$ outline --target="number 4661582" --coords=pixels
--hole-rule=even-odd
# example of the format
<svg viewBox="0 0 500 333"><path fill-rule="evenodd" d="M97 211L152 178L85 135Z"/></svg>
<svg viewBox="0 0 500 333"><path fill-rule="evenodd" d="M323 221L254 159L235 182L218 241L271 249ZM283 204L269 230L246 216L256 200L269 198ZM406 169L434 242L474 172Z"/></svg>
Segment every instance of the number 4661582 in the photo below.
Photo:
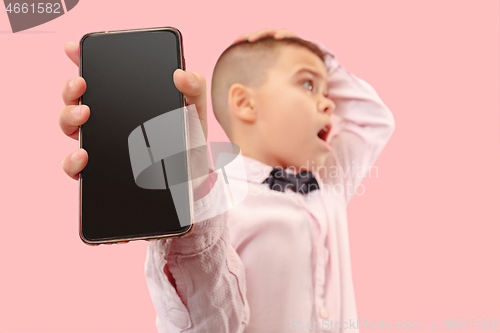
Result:
<svg viewBox="0 0 500 333"><path fill-rule="evenodd" d="M31 13L35 13L35 4L32 2L30 6L26 3L19 4L21 3L9 3L5 10L9 13L28 13L31 7ZM50 13L60 14L60 3L37 3L36 13L45 13L52 14Z"/></svg>
<svg viewBox="0 0 500 333"><path fill-rule="evenodd" d="M497 319L490 320L488 319L480 320L482 319L476 319L475 325L473 327L473 319L469 320L471 329L475 328L478 329L499 329L496 326L498 322ZM467 323L463 318L459 323L457 319L452 320L450 326L450 320L448 319L445 324L444 327L446 328L459 329L457 328L464 329L467 327Z"/></svg>

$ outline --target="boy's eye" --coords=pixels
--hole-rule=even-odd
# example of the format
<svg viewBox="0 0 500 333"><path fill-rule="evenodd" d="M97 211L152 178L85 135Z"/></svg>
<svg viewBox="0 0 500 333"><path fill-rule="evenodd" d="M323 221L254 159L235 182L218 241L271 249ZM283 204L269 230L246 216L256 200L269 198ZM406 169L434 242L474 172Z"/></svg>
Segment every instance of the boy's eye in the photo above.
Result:
<svg viewBox="0 0 500 333"><path fill-rule="evenodd" d="M307 89L311 91L312 91L313 87L313 81L309 79L310 80L307 80L303 81L302 86L303 86ZM311 86L311 89L310 89L306 86ZM309 85L304 85L304 84L308 84Z"/></svg>

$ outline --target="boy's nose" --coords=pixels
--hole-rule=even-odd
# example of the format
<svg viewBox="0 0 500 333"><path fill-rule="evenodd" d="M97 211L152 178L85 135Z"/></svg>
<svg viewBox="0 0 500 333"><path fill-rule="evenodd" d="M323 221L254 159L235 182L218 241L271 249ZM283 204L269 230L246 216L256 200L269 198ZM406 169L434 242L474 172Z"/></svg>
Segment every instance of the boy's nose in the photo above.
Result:
<svg viewBox="0 0 500 333"><path fill-rule="evenodd" d="M319 108L321 112L324 112L329 114L330 115L332 114L335 107L335 103L332 100L325 97L322 100L320 103Z"/></svg>

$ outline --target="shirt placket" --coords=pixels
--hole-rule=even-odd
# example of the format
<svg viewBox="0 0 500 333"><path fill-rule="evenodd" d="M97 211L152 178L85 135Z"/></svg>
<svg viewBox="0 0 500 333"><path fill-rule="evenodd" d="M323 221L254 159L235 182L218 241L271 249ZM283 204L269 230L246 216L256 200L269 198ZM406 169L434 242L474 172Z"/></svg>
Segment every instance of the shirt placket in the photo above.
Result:
<svg viewBox="0 0 500 333"><path fill-rule="evenodd" d="M317 314L320 320L329 318L329 313L325 303L325 296L326 264L326 259L328 255L328 251L325 247L326 227L324 219L320 219L320 230L319 241L316 246L317 258L315 270L316 271L315 278L315 282L316 286L315 291L315 299Z"/></svg>
<svg viewBox="0 0 500 333"><path fill-rule="evenodd" d="M314 297L315 320L329 319L330 315L328 310L326 307L325 297L326 265L326 260L328 256L328 251L325 246L327 228L326 219L326 215L324 211L324 207L321 202L321 196L308 198L304 197L300 200L306 210L310 213L312 218L316 221L316 229L314 245L313 273L314 289L313 287ZM319 195L319 193L314 194Z"/></svg>

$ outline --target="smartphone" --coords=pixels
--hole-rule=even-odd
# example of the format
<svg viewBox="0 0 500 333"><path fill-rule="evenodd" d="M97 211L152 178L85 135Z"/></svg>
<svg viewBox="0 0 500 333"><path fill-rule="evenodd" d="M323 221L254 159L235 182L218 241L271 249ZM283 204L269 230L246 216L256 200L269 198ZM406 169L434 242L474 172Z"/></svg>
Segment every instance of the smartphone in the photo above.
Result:
<svg viewBox="0 0 500 333"><path fill-rule="evenodd" d="M90 107L90 117L79 129L79 145L88 152L88 163L79 175L79 231L81 240L88 245L123 243L135 240L155 240L168 237L181 237L191 232L194 222L192 189L188 182L175 184L175 196L166 171L166 160L152 155L155 151L151 141L156 137L156 146L166 145L177 152L176 166L182 174L189 167L188 154L181 153L188 151L188 136L185 112L178 112L186 106L184 96L174 85L173 74L177 68L185 69L181 31L173 27L160 27L141 29L95 32L84 35L80 40L79 75L86 80L86 90L78 102ZM149 176L139 184L137 172L148 169Z"/></svg>

